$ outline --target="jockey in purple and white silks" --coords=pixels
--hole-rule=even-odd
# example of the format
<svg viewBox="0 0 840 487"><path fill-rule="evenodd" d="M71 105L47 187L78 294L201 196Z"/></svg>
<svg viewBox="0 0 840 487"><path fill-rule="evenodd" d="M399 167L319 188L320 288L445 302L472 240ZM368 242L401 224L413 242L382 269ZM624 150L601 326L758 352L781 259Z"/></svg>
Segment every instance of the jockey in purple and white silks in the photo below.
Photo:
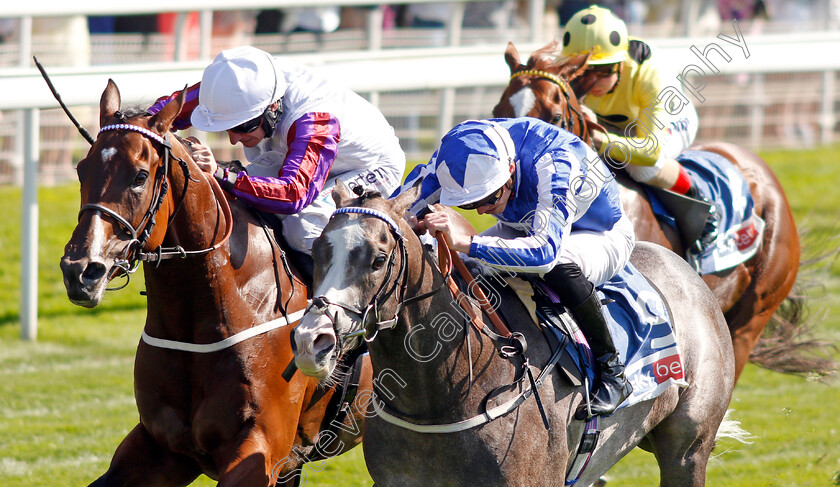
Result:
<svg viewBox="0 0 840 487"><path fill-rule="evenodd" d="M253 47L243 46L221 52L205 70L201 82L188 88L184 107L176 120L175 127L181 129L191 125L200 130L211 132L226 131L231 144L242 143L248 163L244 171L233 173L224 168L219 168L211 151L193 138L193 156L202 169L215 175L225 189L253 207L279 215L283 223L283 234L288 243L297 250L310 253L313 239L318 237L336 207L330 194L336 180L340 178L351 187L360 186L388 195L399 186L405 169L405 157L393 129L378 109L355 93L318 75L305 66L285 61ZM176 96L177 92L171 96L161 98L148 110L154 113Z"/></svg>
<svg viewBox="0 0 840 487"><path fill-rule="evenodd" d="M420 198L412 209L416 213L430 204L439 203L494 215L500 222L477 236L466 235L442 212L428 213L418 225L418 229L445 233L453 248L498 269L540 275L555 290L581 326L600 367L602 380L593 389L592 414L610 414L633 390L624 375L624 367L612 341L594 286L602 284L627 265L635 243L633 227L620 205L617 183L596 153L575 135L534 118L464 121L446 134L428 164L416 167L408 176L399 193L422 179ZM577 418L586 418L586 411L578 411Z"/></svg>

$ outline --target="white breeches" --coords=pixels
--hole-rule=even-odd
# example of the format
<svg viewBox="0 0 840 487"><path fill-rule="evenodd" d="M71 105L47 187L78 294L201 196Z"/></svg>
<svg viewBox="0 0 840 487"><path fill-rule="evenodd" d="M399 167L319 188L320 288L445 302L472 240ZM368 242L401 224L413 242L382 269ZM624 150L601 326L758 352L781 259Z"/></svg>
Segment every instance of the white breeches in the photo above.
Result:
<svg viewBox="0 0 840 487"><path fill-rule="evenodd" d="M584 276L596 286L600 286L611 278L620 270L626 266L635 245L635 237L633 225L629 218L625 214L610 230L603 232L573 231L563 239L560 251L555 260L555 265L563 263L575 263L580 267ZM515 238L523 235L523 233L500 222L480 234L504 238Z"/></svg>

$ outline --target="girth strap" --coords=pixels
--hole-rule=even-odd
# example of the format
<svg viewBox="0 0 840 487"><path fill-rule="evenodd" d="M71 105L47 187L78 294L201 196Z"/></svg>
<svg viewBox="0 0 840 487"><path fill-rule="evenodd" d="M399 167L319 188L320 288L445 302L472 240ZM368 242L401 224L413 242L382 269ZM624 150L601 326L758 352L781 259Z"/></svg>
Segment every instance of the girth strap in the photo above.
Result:
<svg viewBox="0 0 840 487"><path fill-rule="evenodd" d="M376 394L372 399L372 406L378 417L390 424L412 431L425 434L440 434L464 431L484 424L494 420L516 409L529 397L537 392L556 365L562 355L569 340L568 336L564 336L558 348L554 350L548 362L540 372L536 379L530 382L531 387L526 387L518 394L503 403L489 409L485 409L482 413L468 419L446 424L418 424L399 417L386 410L387 406ZM525 372L522 377L516 380L514 384L524 380ZM496 388L487 397L493 396L495 392L502 388ZM505 388L510 387L510 384L502 387Z"/></svg>

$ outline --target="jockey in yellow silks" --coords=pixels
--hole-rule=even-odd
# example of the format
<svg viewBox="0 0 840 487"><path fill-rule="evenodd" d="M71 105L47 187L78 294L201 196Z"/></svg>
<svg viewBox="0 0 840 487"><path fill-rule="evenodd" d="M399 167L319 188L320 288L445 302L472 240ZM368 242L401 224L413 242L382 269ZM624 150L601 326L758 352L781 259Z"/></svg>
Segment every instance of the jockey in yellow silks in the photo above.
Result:
<svg viewBox="0 0 840 487"><path fill-rule="evenodd" d="M596 6L591 6L576 13L567 23L563 37L562 59L591 52L587 69L579 82L581 86L589 89L583 101L585 106L597 114L602 122L616 127L620 133L593 132L593 143L600 154L612 168L624 168L635 181L675 192L696 199L702 199L689 174L675 158L693 143L698 129L698 117L696 109L679 84L669 85L667 80L675 80L669 71L659 64L654 51L644 41L629 38L625 23L609 10ZM712 213L701 240L710 240L715 236L716 222Z"/></svg>

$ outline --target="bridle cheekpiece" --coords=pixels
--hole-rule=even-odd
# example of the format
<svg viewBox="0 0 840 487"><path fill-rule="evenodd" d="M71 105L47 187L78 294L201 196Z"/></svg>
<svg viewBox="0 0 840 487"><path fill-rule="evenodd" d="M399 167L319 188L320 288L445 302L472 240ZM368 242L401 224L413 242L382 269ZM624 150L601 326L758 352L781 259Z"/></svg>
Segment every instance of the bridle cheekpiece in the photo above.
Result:
<svg viewBox="0 0 840 487"><path fill-rule="evenodd" d="M130 234L131 239L124 249L122 258L116 260L111 275L118 269L122 269L127 277L136 271L141 261L160 264L161 260L176 257L185 258L190 255L202 255L217 249L228 240L232 231L232 222L230 208L220 190L216 191L216 185L211 184L224 213L228 223L225 235L220 241L208 248L195 251L188 251L179 246L171 248L157 247L153 252L144 252L143 250L155 226L157 214L169 189L167 176L171 159L178 161L185 174L185 181L181 201L169 217L168 224L171 224L184 200L190 181L196 182L200 181L192 178L186 161L173 155L168 132L162 136L146 128L130 124L120 123L105 126L100 129L97 135L110 131L128 130L138 133L164 147L163 162L156 170L152 198L149 207L140 223L136 227L116 211L101 204L89 203L82 206L79 212L79 220L85 211L95 211L110 216L126 231ZM128 278L123 285L109 290L118 290L128 285Z"/></svg>
<svg viewBox="0 0 840 487"><path fill-rule="evenodd" d="M388 215L375 209L360 207L342 207L333 212L333 217L340 214L358 214L375 217L387 224L397 243L396 247L390 256L385 277L378 290L368 304L363 309L344 303L333 302L325 296L314 296L309 308L326 308L331 305L336 306L359 316L362 324L362 329L345 335L343 339L363 337L366 342L370 342L375 339L380 329L393 329L397 324L400 311L405 304L404 299L407 287L408 257L403 234L396 222ZM398 288L397 305L393 318L385 320L381 318L379 306L396 292ZM395 264L397 251L399 252L401 259L397 278L391 288L387 290ZM371 324L375 329L371 334L366 327L370 316L374 316L376 321ZM330 317L334 327L336 322Z"/></svg>

